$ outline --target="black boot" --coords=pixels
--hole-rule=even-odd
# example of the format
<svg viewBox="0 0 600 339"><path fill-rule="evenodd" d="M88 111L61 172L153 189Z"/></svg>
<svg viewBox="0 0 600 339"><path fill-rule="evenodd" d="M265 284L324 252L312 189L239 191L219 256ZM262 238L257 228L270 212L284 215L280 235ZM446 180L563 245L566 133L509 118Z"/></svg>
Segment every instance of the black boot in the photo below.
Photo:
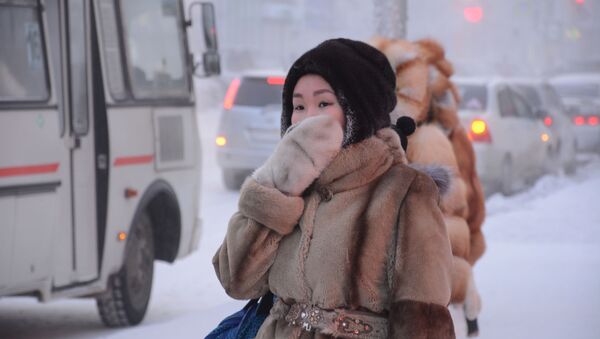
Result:
<svg viewBox="0 0 600 339"><path fill-rule="evenodd" d="M467 333L468 337L475 337L479 335L479 331L477 318L476 318L473 320L466 319L467 325Z"/></svg>

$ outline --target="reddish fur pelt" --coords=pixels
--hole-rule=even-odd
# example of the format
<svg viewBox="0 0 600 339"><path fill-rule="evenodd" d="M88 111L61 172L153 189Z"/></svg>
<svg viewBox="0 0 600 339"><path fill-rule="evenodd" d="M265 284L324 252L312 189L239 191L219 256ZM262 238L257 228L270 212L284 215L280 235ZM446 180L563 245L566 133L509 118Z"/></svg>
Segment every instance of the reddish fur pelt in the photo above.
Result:
<svg viewBox="0 0 600 339"><path fill-rule="evenodd" d="M453 274L453 290L452 302L462 302L472 266L485 251L485 241L481 229L485 216L484 195L475 167L475 153L465 130L461 125L457 113L457 104L460 100L457 89L450 80L453 70L451 63L446 59L443 47L434 40L427 39L414 42L403 40L392 40L381 38L373 38L370 43L385 54L397 74L397 94L398 104L391 114L392 122L401 116L411 116L419 125L415 133L409 137L407 156L409 163L443 165L452 172L450 189L440 202L443 210L455 260L455 270Z"/></svg>

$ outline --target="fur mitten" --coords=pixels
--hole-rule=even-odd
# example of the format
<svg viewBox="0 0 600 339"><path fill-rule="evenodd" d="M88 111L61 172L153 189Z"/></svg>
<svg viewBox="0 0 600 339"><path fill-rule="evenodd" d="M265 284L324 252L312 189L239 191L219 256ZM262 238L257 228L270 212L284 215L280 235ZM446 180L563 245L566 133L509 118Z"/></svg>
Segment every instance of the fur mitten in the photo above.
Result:
<svg viewBox="0 0 600 339"><path fill-rule="evenodd" d="M341 149L343 138L343 131L341 126L333 117L322 115L308 118L297 124L290 127L277 146L274 152L261 167L251 175L257 182L263 185L276 188L282 192L291 196L300 196L305 189L319 176Z"/></svg>

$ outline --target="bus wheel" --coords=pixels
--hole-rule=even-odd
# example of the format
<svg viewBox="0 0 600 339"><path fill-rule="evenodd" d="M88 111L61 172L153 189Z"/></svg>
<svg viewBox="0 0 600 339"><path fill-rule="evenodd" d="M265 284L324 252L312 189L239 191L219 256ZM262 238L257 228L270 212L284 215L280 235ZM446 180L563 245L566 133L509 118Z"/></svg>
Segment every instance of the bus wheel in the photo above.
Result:
<svg viewBox="0 0 600 339"><path fill-rule="evenodd" d="M154 246L151 220L146 213L142 213L132 227L127 239L123 266L120 271L109 280L109 289L97 298L97 304L100 316L105 325L111 327L118 327L135 325L141 322L146 312L150 296L153 278Z"/></svg>

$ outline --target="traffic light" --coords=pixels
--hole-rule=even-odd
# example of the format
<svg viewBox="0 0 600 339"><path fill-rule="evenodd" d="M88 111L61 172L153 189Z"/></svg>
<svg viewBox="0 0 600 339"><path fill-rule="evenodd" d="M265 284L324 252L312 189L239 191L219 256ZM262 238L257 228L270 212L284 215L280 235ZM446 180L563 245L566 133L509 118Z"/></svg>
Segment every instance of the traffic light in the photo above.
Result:
<svg viewBox="0 0 600 339"><path fill-rule="evenodd" d="M468 6L470 7L465 7L463 10L463 15L466 21L470 22L471 23L478 23L482 20L483 16L483 10L481 6Z"/></svg>

